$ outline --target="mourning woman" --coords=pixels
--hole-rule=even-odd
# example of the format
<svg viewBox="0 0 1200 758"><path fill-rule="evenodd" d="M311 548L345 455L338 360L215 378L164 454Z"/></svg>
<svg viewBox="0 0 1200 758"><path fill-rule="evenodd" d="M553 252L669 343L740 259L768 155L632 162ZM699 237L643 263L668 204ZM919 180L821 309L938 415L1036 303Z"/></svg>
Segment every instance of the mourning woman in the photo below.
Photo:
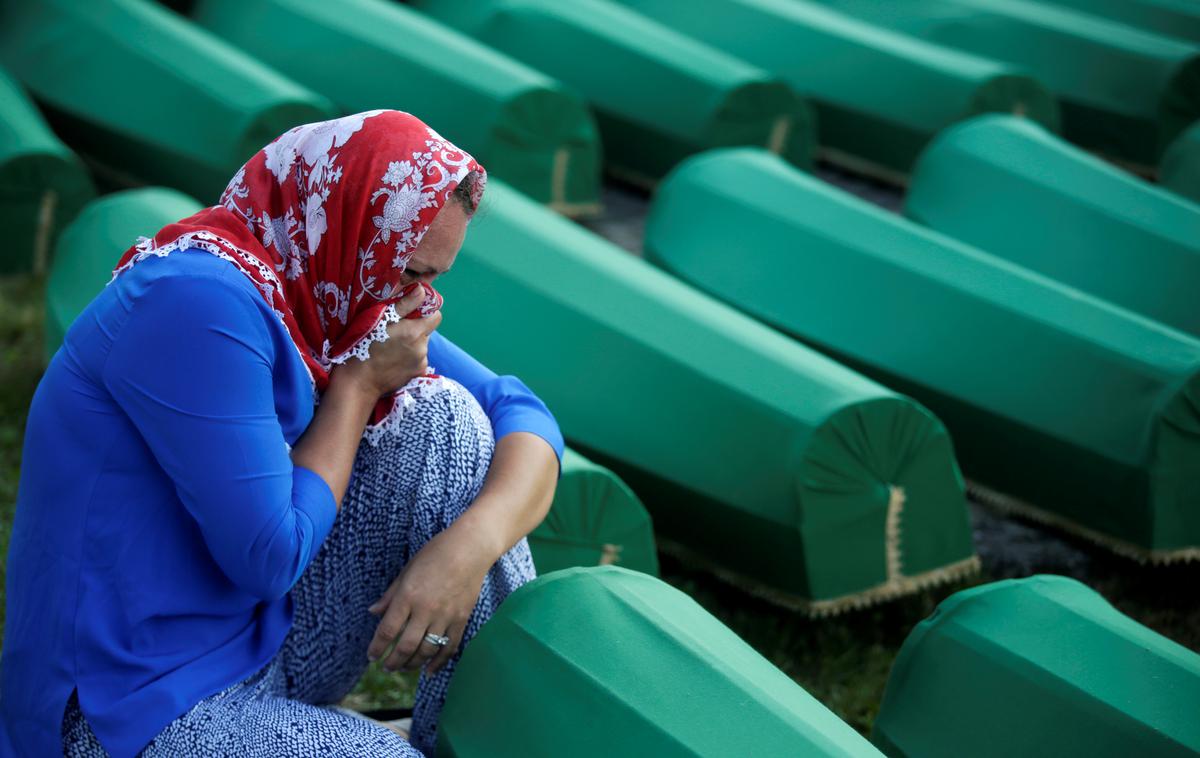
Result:
<svg viewBox="0 0 1200 758"><path fill-rule="evenodd" d="M30 409L13 536L7 563L7 619L0 686L0 751L31 756L416 756L434 750L437 717L462 646L512 590L535 576L525 536L545 515L553 494L563 442L548 409L514 377L498 377L435 332L443 303L431 283L450 269L484 189L486 173L473 159L407 113L375 111L295 128L260 151L231 180L218 205L169 226L124 254L109 284L74 323L40 383ZM421 669L410 741L383 726L330 707L349 693L373 658L389 669Z"/></svg>

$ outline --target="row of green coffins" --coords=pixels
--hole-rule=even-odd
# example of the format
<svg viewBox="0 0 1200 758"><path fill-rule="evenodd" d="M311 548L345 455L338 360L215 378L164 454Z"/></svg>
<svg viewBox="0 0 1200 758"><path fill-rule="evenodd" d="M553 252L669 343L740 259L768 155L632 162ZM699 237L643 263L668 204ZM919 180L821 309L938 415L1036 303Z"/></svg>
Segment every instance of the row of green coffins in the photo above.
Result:
<svg viewBox="0 0 1200 758"><path fill-rule="evenodd" d="M540 578L516 591L480 631L462 657L440 721L438 755L471 758L478 756L690 756L879 755L861 737L684 594L651 577L613 568L563 570ZM1200 722L1194 715L1200 696L1200 657L1119 613L1094 591L1065 577L1041 576L993 583L954 594L912 632L895 661L871 738L888 756L975 757L1039 755L1087 758L1099 755L1184 756L1200 751Z"/></svg>
<svg viewBox="0 0 1200 758"><path fill-rule="evenodd" d="M335 6L313 0L202 0L192 13L198 22L352 112L377 106L382 96L453 130L449 135L475 150L495 173L537 199L548 194L527 189L541 176L560 183L548 190L553 206L570 211L587 205L598 167L593 130L583 105L553 81L464 36L387 0L355 0ZM926 44L814 5L778 0L717 0L698 15L681 3L621 0L633 9L765 68L819 103L833 155L868 161L889 171L907 172L923 144L943 126L980 111L1015 111L1055 126L1058 107L1043 86L1007 65ZM608 144L619 169L656 178L682 156L708 145L766 140L790 97L777 85L769 89L747 67L603 2L564 9L561 4L499 3L486 14L482 7L430 2L426 9L474 30L489 41L572 83L602 107ZM592 68L571 45L548 51L542 37L564 29L615 55L626 71L603 68L605 82L585 78ZM761 114L720 105L754 80L765 94ZM674 135L675 147L660 153L646 143L646 129ZM758 121L758 136L735 133L728 124ZM629 86L642 81L647 92L673 92L673 98L652 97ZM361 72L404 70L404 77L361 76ZM810 135L800 134L799 150L808 151ZM649 123L617 128L612 120ZM822 63L846 59L854 64L831 67ZM509 40L514 25L525 38ZM277 30L270 38L259 33L262 28ZM702 108L703 118L684 109ZM465 120L463 114L490 114Z"/></svg>
<svg viewBox="0 0 1200 758"><path fill-rule="evenodd" d="M655 182L684 156L716 145L764 145L802 167L811 164L816 129L810 106L778 77L607 0L419 0L413 5L434 17L558 79L580 92L595 108L606 151L605 161L613 170L639 182Z"/></svg>
<svg viewBox="0 0 1200 758"><path fill-rule="evenodd" d="M1200 206L1145 182L1062 141L1027 120L995 115L980 117L942 132L920 158L905 199L905 213L913 220L1021 266L1181 330L1200 337L1200 311L1195 285L1200 282Z"/></svg>
<svg viewBox="0 0 1200 758"><path fill-rule="evenodd" d="M830 611L897 594L969 571L976 565L960 477L945 429L926 409L704 295L498 183L489 184L488 195L455 263L454 274L439 285L450 304L441 331L493 369L521 376L551 407L571 443L617 470L649 504L658 534L746 586L796 601L812 612ZM707 219L697 227L725 224L725 209ZM731 255L725 265L737 268L746 263Z"/></svg>
<svg viewBox="0 0 1200 758"><path fill-rule="evenodd" d="M628 486L607 469L568 449L563 456L562 473L554 501L545 520L528 537L538 571L545 572L567 567L614 564L658 575L658 563L650 516ZM151 188L114 193L90 204L62 234L51 268L46 295L46 356L57 351L69 326L104 286L121 254L140 235L151 235L162 226L190 215L202 207L197 201L172 189Z"/></svg>
<svg viewBox="0 0 1200 758"><path fill-rule="evenodd" d="M1053 91L1061 103L1063 133L1074 143L1143 166L1156 165L1169 142L1200 115L1200 48L1183 40L1157 35L1086 13L1025 0L817 0L827 6L871 22L933 43L1022 67Z"/></svg>
<svg viewBox="0 0 1200 758"><path fill-rule="evenodd" d="M895 216L816 180L764 152L747 148L718 151L686 161L660 187L647 224L647 256L678 276L925 403L947 423L966 471L979 481L1022 499L1002 503L1074 529L1120 551L1151 559L1200 558L1200 342L1194 338ZM1026 233L1022 215L1009 218L1013 235ZM719 219L720 223L697 224L695 219Z"/></svg>
<svg viewBox="0 0 1200 758"><path fill-rule="evenodd" d="M5 231L5 243L0 250L0 274L45 269L59 229L72 218L94 193L90 179L82 163L52 132L37 109L14 80L0 68L0 223Z"/></svg>
<svg viewBox="0 0 1200 758"><path fill-rule="evenodd" d="M1014 66L928 43L803 0L705 0L702 13L693 4L669 0L619 0L627 7L733 54L779 76L816 105L822 156L830 161L890 178L907 174L921 149L936 133L956 121L981 112L1016 112L1056 130L1059 106L1044 86Z"/></svg>
<svg viewBox="0 0 1200 758"><path fill-rule="evenodd" d="M620 469L653 500L657 525L713 564L806 603L811 611L830 611L903 593L969 571L975 564L960 477L944 428L926 410L692 290L495 181L445 287L453 304L442 331L486 364L521 376L551 405L569 438ZM131 239L196 210L197 203L168 190L141 190L110 196L92 205L63 237L49 283L47 332L54 341L108 278L113 263ZM560 533L554 546L535 533L543 553L569 553L571 540L581 538L600 562L650 565L654 555L647 541L623 534L645 532L629 506L602 531L591 528L594 517L565 512L543 525ZM614 485L597 499L633 500Z"/></svg>
<svg viewBox="0 0 1200 758"><path fill-rule="evenodd" d="M461 663L442 720L439 755L599 755L650 751L664 755L792 754L878 755L868 743L686 596L647 576L615 568L558 571L517 591L473 641ZM915 631L897 659L874 734L875 743L891 755L1009 755L1047 750L1064 755L1091 755L1109 748L1120 754L1180 754L1200 748L1200 734L1189 709L1200 695L1200 668L1196 656L1121 616L1089 590L1062 578L1037 578L991 585L955 595ZM568 452L552 515L531 537L540 571L573 564L618 562L653 569L653 548L646 531L648 519L627 504L636 502L618 480ZM90 298L135 227L173 220L198 208L195 201L168 190L141 190L108 197L92 205L63 237L50 284L50 323L61 323L71 315L63 292L76 289L75 311ZM489 201L502 206L529 204L509 191Z"/></svg>
<svg viewBox="0 0 1200 758"><path fill-rule="evenodd" d="M67 142L96 161L107 164L106 173L116 178L123 173L173 186L213 202L238 167L258 149L294 125L334 116L332 104L149 0L103 0L81 3L70 0L44 0L34 3L5 3L0 18L0 57L36 98Z"/></svg>
<svg viewBox="0 0 1200 758"><path fill-rule="evenodd" d="M792 754L877 755L870 745L687 597L650 577L614 568L559 571L517 591L473 641L461 663L442 720L439 755L595 755L647 750L664 755ZM889 755L1008 755L1046 751L1064 755L1125 754L1181 755L1200 749L1200 733L1191 708L1200 696L1200 664L1195 655L1121 616L1092 592L1069 580L1042 577L1020 582L1003 582L957 594L914 632L896 661L873 739ZM197 204L175 193L147 190L105 198L92 208L141 206L128 218L159 221L192 211ZM69 262L76 243L100 248L109 231L90 210L76 224L92 232L64 236L59 261ZM529 204L509 191L491 202ZM564 461L564 487L576 465L569 455ZM602 494L612 491L612 480L595 482ZM54 291L67 285L61 273L50 284Z"/></svg>
<svg viewBox="0 0 1200 758"><path fill-rule="evenodd" d="M598 203L600 161L599 136L586 103L560 83L484 45L392 0L201 0L190 14L196 21L222 38L328 98L347 113L387 106L415 113L479 159L490 171L537 200L569 214L592 211Z"/></svg>
<svg viewBox="0 0 1200 758"><path fill-rule="evenodd" d="M323 94L313 91L151 0L41 0L35 3L8 3L0 16L0 57L36 96L66 139L100 164L110 183L128 184L127 176L173 186L212 203L239 166L258 149L294 125L329 118L339 112L388 107L414 111L533 198L566 211L587 209L598 201L599 148L593 122L583 102L552 80L391 2L362 0L336 4L279 0L272 2L205 3L198 11L205 22Z"/></svg>

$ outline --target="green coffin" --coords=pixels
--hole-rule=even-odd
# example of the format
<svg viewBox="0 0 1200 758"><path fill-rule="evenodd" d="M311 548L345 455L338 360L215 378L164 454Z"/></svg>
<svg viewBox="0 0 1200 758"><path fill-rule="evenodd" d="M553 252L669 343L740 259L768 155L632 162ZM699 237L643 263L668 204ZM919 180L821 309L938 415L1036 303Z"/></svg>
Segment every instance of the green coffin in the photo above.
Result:
<svg viewBox="0 0 1200 758"><path fill-rule="evenodd" d="M1192 334L1200 336L1200 303L1196 285L1200 283L1200 207L1153 186L1074 147L1026 120L1002 116L985 116L951 128L936 139L918 162L905 201L905 214L924 225L1068 285Z"/></svg>
<svg viewBox="0 0 1200 758"><path fill-rule="evenodd" d="M646 226L647 256L684 280L736 303L742 310L920 400L947 423L965 472L977 480L1041 507L1007 503L1127 553L1157 559L1200 557L1200 341L921 227L808 176L763 151L743 148L720 151L688 161L662 183ZM1013 217L1014 234L1023 222Z"/></svg>
<svg viewBox="0 0 1200 758"><path fill-rule="evenodd" d="M642 503L624 482L611 471L590 461L568 447L563 454L561 474L548 517L527 537L539 574L577 566L617 565L657 576L659 569L651 518Z"/></svg>
<svg viewBox="0 0 1200 758"><path fill-rule="evenodd" d="M325 96L347 113L388 107L412 112L475 156L492 173L542 203L571 214L597 210L599 199L600 148L598 132L584 101L552 79L410 9L390 0L201 0L192 16L222 38Z"/></svg>
<svg viewBox="0 0 1200 758"><path fill-rule="evenodd" d="M1200 41L1200 4L1195 0L1041 0L1051 4L1080 11L1138 28L1148 32L1175 37L1196 43Z"/></svg>
<svg viewBox="0 0 1200 758"><path fill-rule="evenodd" d="M494 370L521 376L549 405L572 444L620 473L649 506L656 529L717 568L800 600L809 611L820 612L908 592L923 584L969 570L975 561L958 471L943 426L923 408L717 302L495 182L449 276L438 282L448 302L441 331Z"/></svg>
<svg viewBox="0 0 1200 758"><path fill-rule="evenodd" d="M1083 146L1143 166L1156 165L1164 149L1176 135L1200 115L1200 62L1197 47L1176 39L1158 36L1090 15L1022 0L821 0L826 5L920 39L1018 65L1049 87L1061 103L1063 133L1068 139Z"/></svg>
<svg viewBox="0 0 1200 758"><path fill-rule="evenodd" d="M1062 758L1105 756L1193 756L1200 752L1200 656L1123 615L1092 589L1067 577L1045 575L1002 581L960 592L943 601L931 617L917 625L896 657L871 739L889 756L1008 758L1012 756L1054 756Z"/></svg>
<svg viewBox="0 0 1200 758"><path fill-rule="evenodd" d="M59 239L47 283L46 295L45 350L47 358L57 351L69 326L111 279L113 270L122 254L142 236L151 236L165 225L194 214L203 207L197 201L174 190L154 187L113 193L90 203L64 231Z"/></svg>
<svg viewBox="0 0 1200 758"><path fill-rule="evenodd" d="M1195 202L1200 204L1200 121L1178 136L1164 155L1158 180L1168 189Z"/></svg>
<svg viewBox="0 0 1200 758"><path fill-rule="evenodd" d="M836 163L897 179L909 172L920 150L939 130L954 122L981 112L1018 112L1057 129L1058 106L1044 86L1010 66L919 41L802 0L706 0L700 13L693 4L670 0L620 0L624 5L776 74L816 106L821 129L819 136L823 156Z"/></svg>
<svg viewBox="0 0 1200 758"><path fill-rule="evenodd" d="M335 113L328 102L150 0L41 0L3 4L0 14L0 58L46 108L67 142L107 165L114 181L128 183L127 175L180 189L214 203L232 175L253 153L294 125L332 117Z"/></svg>
<svg viewBox="0 0 1200 758"><path fill-rule="evenodd" d="M608 166L617 173L640 182L655 181L683 157L714 145L757 145L771 148L803 167L810 167L816 132L810 107L782 82L767 73L606 0L418 0L413 4L431 15L564 82L585 96L596 109Z"/></svg>
<svg viewBox="0 0 1200 758"><path fill-rule="evenodd" d="M458 666L439 721L438 756L458 758L654 756L658 758L749 756L879 756L876 748L682 592L650 576L613 567L569 569L541 577L514 592L468 645Z"/></svg>
<svg viewBox="0 0 1200 758"><path fill-rule="evenodd" d="M70 220L94 193L90 179L81 162L52 132L36 108L19 86L4 70L0 68L0 226L4 228L5 244L0 250L0 275L21 272L44 272L59 228Z"/></svg>

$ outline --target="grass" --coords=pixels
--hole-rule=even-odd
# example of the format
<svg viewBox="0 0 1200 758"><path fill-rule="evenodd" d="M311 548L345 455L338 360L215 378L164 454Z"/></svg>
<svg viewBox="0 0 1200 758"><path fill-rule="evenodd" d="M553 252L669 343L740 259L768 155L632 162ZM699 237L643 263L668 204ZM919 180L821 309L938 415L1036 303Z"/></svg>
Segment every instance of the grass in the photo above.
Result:
<svg viewBox="0 0 1200 758"><path fill-rule="evenodd" d="M903 600L829 619L812 620L757 599L666 556L661 556L663 578L688 594L853 727L868 733L882 698L887 676L898 650L913 626L931 613L938 602L966 584L949 585ZM42 344L43 281L28 276L0 277L0 555L7 555L15 502L26 411L43 367ZM1193 650L1200 651L1200 576L1197 566L1143 567L1076 544L1087 565L1076 569L1054 563L1052 550L1045 562L1023 567L1017 575L1039 572L1075 573L1107 597L1119 610ZM362 710L412 707L416 674L390 674L373 665L344 704ZM1011 574L991 568L973 584Z"/></svg>
<svg viewBox="0 0 1200 758"><path fill-rule="evenodd" d="M0 277L0 556L7 556L15 507L21 450L27 410L43 368L42 324L44 284L41 280L30 277ZM6 574L4 563L0 563L0 598L2 600ZM4 608L0 607L0 640L2 640Z"/></svg>

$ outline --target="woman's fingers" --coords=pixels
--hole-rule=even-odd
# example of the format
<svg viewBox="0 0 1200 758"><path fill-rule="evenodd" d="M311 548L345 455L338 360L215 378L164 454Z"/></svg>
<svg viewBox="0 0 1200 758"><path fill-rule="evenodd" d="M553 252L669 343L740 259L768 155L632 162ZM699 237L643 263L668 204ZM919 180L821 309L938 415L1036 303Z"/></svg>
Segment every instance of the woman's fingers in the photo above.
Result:
<svg viewBox="0 0 1200 758"><path fill-rule="evenodd" d="M449 660L456 652L461 642L466 625L465 621L452 625L444 635L449 637L450 641L437 652L429 663L425 673L431 675L437 673Z"/></svg>
<svg viewBox="0 0 1200 758"><path fill-rule="evenodd" d="M394 307L399 315L405 315L420 307L426 298L426 293L424 288L418 285L409 292L397 300Z"/></svg>
<svg viewBox="0 0 1200 758"><path fill-rule="evenodd" d="M436 647L422 640L430 627L428 619L413 615L405 627L395 648L383 663L383 667L387 670L396 670L407 669L411 666L419 665L425 658L420 649Z"/></svg>
<svg viewBox="0 0 1200 758"><path fill-rule="evenodd" d="M427 336L437 329L443 318L441 310L422 318L421 322L425 328L425 335Z"/></svg>
<svg viewBox="0 0 1200 758"><path fill-rule="evenodd" d="M416 653L412 656L410 660L402 665L403 669L416 668L420 668L439 653L444 648L428 641L425 636L431 634L437 634L440 636L446 632L433 632L434 629L445 629L445 625L435 625L428 629L425 635L422 635L422 640Z"/></svg>
<svg viewBox="0 0 1200 758"><path fill-rule="evenodd" d="M374 636L368 648L368 658L372 661L380 660L391 644L401 633L405 629L410 613L408 608L397 603L392 603L378 625Z"/></svg>

